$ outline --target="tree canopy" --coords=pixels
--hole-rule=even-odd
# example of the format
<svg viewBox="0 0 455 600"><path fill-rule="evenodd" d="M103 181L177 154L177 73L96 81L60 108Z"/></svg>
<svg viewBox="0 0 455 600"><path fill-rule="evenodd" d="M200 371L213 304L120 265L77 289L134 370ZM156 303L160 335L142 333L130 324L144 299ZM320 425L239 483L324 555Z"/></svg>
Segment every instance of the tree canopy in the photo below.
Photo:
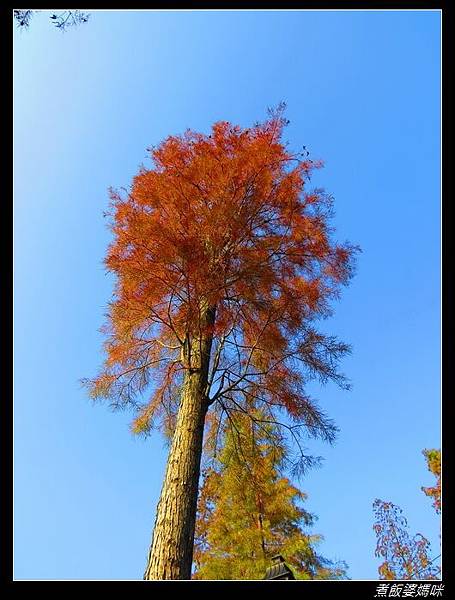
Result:
<svg viewBox="0 0 455 600"><path fill-rule="evenodd" d="M223 121L214 124L209 135L187 130L183 136L171 136L151 150L152 168L141 167L129 190L111 191L111 227L114 237L106 258L106 267L118 277L105 328L107 357L101 373L88 383L93 398L108 398L114 407L131 406L137 410L133 432L147 432L155 425L173 430L184 373L199 368L193 341L209 335L213 342L205 394L207 405L214 407L208 424L219 430L219 421L242 406L247 410L252 400L262 402L264 413L274 421L281 409L310 434L331 441L337 429L306 390L306 383L314 377L348 387L345 377L336 369L339 358L349 351L348 345L315 329L311 322L331 314L330 301L338 297L340 286L348 282L353 273L354 245L334 243L329 222L332 215L332 197L320 188L305 190L313 170L321 167L323 162L308 160L306 152L290 153L281 140L286 121L282 104L264 122L245 129ZM155 384L145 403L140 399ZM297 441L298 427L290 431ZM205 318L210 307L212 319Z"/></svg>

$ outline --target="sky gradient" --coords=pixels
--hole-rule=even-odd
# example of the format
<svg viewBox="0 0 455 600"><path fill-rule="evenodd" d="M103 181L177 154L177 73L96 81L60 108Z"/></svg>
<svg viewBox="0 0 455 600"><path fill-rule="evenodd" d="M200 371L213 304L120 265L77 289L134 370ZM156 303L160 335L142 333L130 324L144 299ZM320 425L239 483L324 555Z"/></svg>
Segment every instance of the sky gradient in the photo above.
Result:
<svg viewBox="0 0 455 600"><path fill-rule="evenodd" d="M102 215L108 204L107 187L128 186L141 163L148 164L146 148L188 128L207 132L214 121L228 120L245 127L265 117L267 108L286 100L289 123L284 135L294 149L307 145L313 158L322 158L326 165L312 180L334 194L336 238L361 245L357 274L323 327L352 345L354 351L341 365L354 387L349 393L332 386L311 388L341 431L334 447L308 441L308 448L326 458L322 467L309 473L299 485L309 496L305 507L319 516L313 531L326 537L319 551L329 558L346 560L351 579L377 579L372 504L376 497L401 505L413 533L419 531L431 540L433 557L439 554L439 520L419 487L434 482L420 451L440 444L440 11L410 11L174 12L94 11L88 23L63 33L51 27L45 12L35 16L28 31L14 33L14 579L140 579L144 569L167 453L159 433L144 441L129 433L130 413L113 413L103 404L92 404L79 384L80 378L94 376L102 360L100 327L112 292L113 278L105 273L102 262L110 236Z"/></svg>

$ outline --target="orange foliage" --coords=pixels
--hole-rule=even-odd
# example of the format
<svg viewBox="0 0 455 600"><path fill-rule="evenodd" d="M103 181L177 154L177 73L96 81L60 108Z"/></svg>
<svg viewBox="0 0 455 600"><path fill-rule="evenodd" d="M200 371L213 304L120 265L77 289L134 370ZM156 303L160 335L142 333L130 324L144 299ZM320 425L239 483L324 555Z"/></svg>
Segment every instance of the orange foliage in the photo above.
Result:
<svg viewBox="0 0 455 600"><path fill-rule="evenodd" d="M231 410L246 388L255 390L265 404L286 409L292 417L303 422L312 433L331 439L333 427L305 392L305 384L312 376L346 385L335 364L349 347L332 337L323 335L310 326L313 320L330 314L329 301L338 295L340 285L347 283L352 273L354 247L347 243L339 245L332 240L329 221L333 199L321 189L306 189L310 173L323 165L288 150L281 139L285 122L282 105L265 122L246 129L223 121L214 124L209 135L188 130L181 136L170 136L151 151L152 167L140 169L129 190L110 192L112 241L105 260L108 270L116 275L116 284L106 327L106 361L99 377L88 382L93 397L108 397L114 406L132 405L139 412L133 430L147 431L155 419L170 424L178 406L178 390L185 370L195 368L189 348L194 341L208 335L213 340L207 389L207 405L218 403L223 412ZM209 308L216 312L213 326L204 318ZM150 387L154 388L143 405L138 400Z"/></svg>

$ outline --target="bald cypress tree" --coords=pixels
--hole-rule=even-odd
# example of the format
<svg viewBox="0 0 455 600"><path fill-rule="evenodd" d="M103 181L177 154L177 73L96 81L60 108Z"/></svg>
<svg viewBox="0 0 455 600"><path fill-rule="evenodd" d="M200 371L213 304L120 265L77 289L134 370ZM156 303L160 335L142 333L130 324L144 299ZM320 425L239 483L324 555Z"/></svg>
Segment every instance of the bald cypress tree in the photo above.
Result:
<svg viewBox="0 0 455 600"><path fill-rule="evenodd" d="M337 367L350 346L314 328L316 321L331 314L331 304L352 276L357 247L333 240L332 197L322 189L309 187L312 172L323 165L300 152L291 152L283 138L285 105L279 105L264 122L245 129L222 120L214 124L209 135L188 130L182 135L171 135L151 150L151 168L141 167L128 188L111 192L110 227L113 237L104 262L116 281L104 329L106 358L96 377L84 380L93 399L105 400L116 409L131 408L136 412L132 431L139 433L165 426L175 415L174 430L143 579L190 579L200 470L205 428L212 422L218 431L217 416L230 417L242 402L247 413L258 396L264 411L276 421L282 417L293 422L293 435L300 431L329 442L335 438L336 428L306 388L311 380L331 381L346 389L350 385Z"/></svg>

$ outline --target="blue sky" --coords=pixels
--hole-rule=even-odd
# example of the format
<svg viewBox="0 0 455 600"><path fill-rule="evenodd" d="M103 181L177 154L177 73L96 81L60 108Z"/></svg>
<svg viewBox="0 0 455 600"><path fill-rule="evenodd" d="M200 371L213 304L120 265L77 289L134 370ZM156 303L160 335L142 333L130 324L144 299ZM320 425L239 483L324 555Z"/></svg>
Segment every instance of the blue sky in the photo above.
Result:
<svg viewBox="0 0 455 600"><path fill-rule="evenodd" d="M109 237L102 214L108 205L107 187L127 186L147 155L145 148L188 127L206 132L215 120L230 120L245 127L265 117L267 107L286 100L290 124L285 133L291 147L305 146L327 166L312 180L335 195L337 237L361 245L357 274L324 326L354 347L342 366L354 385L349 393L330 386L314 389L321 404L342 429L334 447L308 442L308 447L326 458L322 468L311 472L299 485L309 496L306 507L320 517L313 530L326 536L320 550L326 556L347 561L351 579L377 579L372 503L377 496L402 506L413 532L420 531L432 541L433 556L439 555L439 520L419 486L433 483L420 450L440 446L440 15L438 11L162 12L94 12L86 24L62 34L51 27L44 12L35 17L29 31L14 33L14 574L16 579L142 579L166 457L166 448L158 433L145 441L129 434L130 413L112 413L106 405L90 403L78 379L93 376L102 360L100 328L112 289L112 278L104 273L102 262Z"/></svg>

